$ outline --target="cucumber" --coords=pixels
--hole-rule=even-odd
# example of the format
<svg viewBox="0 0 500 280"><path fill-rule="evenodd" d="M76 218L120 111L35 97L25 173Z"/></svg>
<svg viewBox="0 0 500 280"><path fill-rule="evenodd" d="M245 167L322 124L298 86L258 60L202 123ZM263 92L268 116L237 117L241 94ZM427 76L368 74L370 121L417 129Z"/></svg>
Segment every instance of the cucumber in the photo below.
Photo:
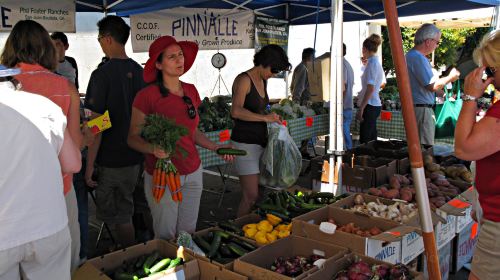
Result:
<svg viewBox="0 0 500 280"><path fill-rule="evenodd" d="M309 195L309 198L320 198L329 199L334 198L334 194L329 192L318 192L314 193L314 192Z"/></svg>
<svg viewBox="0 0 500 280"><path fill-rule="evenodd" d="M213 258L216 254L220 246L221 242L221 236L217 231L215 234L214 232L214 237L211 244L210 245L210 249L207 254L208 259L209 258Z"/></svg>
<svg viewBox="0 0 500 280"><path fill-rule="evenodd" d="M152 274L158 272L166 267L171 261L171 259L169 258L164 258L158 262L153 266L151 267L150 272Z"/></svg>
<svg viewBox="0 0 500 280"><path fill-rule="evenodd" d="M146 259L146 255L141 255L143 256L138 257L135 263L135 268L141 268L143 265Z"/></svg>
<svg viewBox="0 0 500 280"><path fill-rule="evenodd" d="M219 155L230 155L239 156L243 156L247 155L247 152L244 150L235 149L229 148L220 148L216 150L216 153Z"/></svg>
<svg viewBox="0 0 500 280"><path fill-rule="evenodd" d="M114 278L114 279L119 280L137 280L140 278L135 275L128 273L122 272L120 273L115 273Z"/></svg>
<svg viewBox="0 0 500 280"><path fill-rule="evenodd" d="M214 232L214 236L216 235L220 235L221 238L226 239L226 240L231 238L234 234L232 234L228 232L219 230L215 230Z"/></svg>
<svg viewBox="0 0 500 280"><path fill-rule="evenodd" d="M219 249L219 251L221 255L221 256L226 257L230 257L234 254L232 254L230 249L229 249L227 244L226 243L222 243Z"/></svg>
<svg viewBox="0 0 500 280"><path fill-rule="evenodd" d="M182 264L183 260L182 258L178 257L177 258L171 261L167 268L168 269L173 268L181 264Z"/></svg>
<svg viewBox="0 0 500 280"><path fill-rule="evenodd" d="M231 241L234 243L235 243L240 246L249 251L252 251L256 249L257 248L253 245L245 241L240 239L235 238Z"/></svg>
<svg viewBox="0 0 500 280"><path fill-rule="evenodd" d="M233 223L229 221L221 221L223 222L219 222L218 225L219 227L225 230L233 232L241 236L243 236L243 232L241 228Z"/></svg>
<svg viewBox="0 0 500 280"><path fill-rule="evenodd" d="M261 209L265 211L269 210L281 213L282 214L288 216L289 214L287 210L281 207L275 206L277 205L269 204L257 203L256 206Z"/></svg>
<svg viewBox="0 0 500 280"><path fill-rule="evenodd" d="M206 240L199 236L195 235L193 237L194 242L205 252L203 253L208 253L210 249L210 245Z"/></svg>
<svg viewBox="0 0 500 280"><path fill-rule="evenodd" d="M233 242L230 242L227 246L231 251L240 257L248 253L248 251L244 249L240 246L237 244Z"/></svg>
<svg viewBox="0 0 500 280"><path fill-rule="evenodd" d="M146 274L150 274L150 268L153 264L160 256L158 252L156 251L155 251L147 257L143 265L143 269Z"/></svg>
<svg viewBox="0 0 500 280"><path fill-rule="evenodd" d="M325 206L324 204L318 204L304 203L300 203L299 206L300 208L308 210L315 210L321 208Z"/></svg>

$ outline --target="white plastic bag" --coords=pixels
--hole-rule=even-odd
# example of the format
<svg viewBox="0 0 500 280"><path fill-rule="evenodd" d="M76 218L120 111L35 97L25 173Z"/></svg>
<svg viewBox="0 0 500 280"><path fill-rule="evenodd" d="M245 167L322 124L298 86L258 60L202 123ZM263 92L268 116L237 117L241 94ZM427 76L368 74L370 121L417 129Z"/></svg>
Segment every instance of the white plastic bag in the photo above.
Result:
<svg viewBox="0 0 500 280"><path fill-rule="evenodd" d="M299 176L302 166L302 158L299 150L289 133L286 127L277 123L268 124L268 142L260 161L260 184L266 186L281 188L285 188L294 184Z"/></svg>

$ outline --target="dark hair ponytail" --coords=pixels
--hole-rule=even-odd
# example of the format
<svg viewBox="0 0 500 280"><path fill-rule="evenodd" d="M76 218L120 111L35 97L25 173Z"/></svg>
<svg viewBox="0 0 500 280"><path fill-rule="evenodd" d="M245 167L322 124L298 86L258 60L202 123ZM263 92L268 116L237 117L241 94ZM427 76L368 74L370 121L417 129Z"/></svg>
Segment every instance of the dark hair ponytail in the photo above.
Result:
<svg viewBox="0 0 500 280"><path fill-rule="evenodd" d="M169 95L169 91L168 88L165 87L163 81L163 77L162 72L157 70L156 73L156 82L159 88L160 93L162 97L166 97ZM161 63L163 55L163 53L161 53L158 57L156 61L157 62Z"/></svg>

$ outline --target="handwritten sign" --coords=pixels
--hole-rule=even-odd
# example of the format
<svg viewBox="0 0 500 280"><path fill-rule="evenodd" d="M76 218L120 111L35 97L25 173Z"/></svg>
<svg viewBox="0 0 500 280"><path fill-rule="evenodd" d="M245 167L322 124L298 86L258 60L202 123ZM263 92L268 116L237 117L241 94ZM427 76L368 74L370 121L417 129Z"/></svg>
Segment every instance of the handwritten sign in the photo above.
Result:
<svg viewBox="0 0 500 280"><path fill-rule="evenodd" d="M95 135L108 129L112 127L111 120L110 122L109 112L106 110L104 114L87 122L87 126L90 128L91 132Z"/></svg>

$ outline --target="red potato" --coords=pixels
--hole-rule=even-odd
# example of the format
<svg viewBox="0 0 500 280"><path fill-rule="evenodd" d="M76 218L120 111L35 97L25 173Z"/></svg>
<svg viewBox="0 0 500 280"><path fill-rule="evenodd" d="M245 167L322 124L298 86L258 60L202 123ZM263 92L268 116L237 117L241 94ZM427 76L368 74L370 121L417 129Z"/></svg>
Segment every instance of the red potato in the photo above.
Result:
<svg viewBox="0 0 500 280"><path fill-rule="evenodd" d="M401 188L401 184L400 183L399 178L394 175L394 176L390 178L389 183L389 184L392 190L393 189L399 189Z"/></svg>
<svg viewBox="0 0 500 280"><path fill-rule="evenodd" d="M398 189L392 189L386 192L384 197L388 199L392 199L399 198L400 194Z"/></svg>

